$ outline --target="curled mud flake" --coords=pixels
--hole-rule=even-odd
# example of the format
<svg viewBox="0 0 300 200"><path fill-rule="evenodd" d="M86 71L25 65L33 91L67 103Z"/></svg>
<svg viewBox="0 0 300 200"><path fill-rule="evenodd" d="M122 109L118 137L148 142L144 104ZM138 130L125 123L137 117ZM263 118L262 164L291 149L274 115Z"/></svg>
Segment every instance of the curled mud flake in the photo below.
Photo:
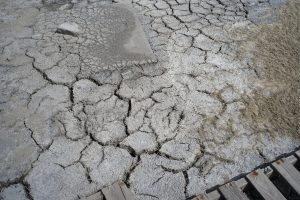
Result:
<svg viewBox="0 0 300 200"><path fill-rule="evenodd" d="M80 29L79 25L73 22L67 22L60 24L57 29L57 33L65 34L73 36L75 36L79 35L80 31Z"/></svg>

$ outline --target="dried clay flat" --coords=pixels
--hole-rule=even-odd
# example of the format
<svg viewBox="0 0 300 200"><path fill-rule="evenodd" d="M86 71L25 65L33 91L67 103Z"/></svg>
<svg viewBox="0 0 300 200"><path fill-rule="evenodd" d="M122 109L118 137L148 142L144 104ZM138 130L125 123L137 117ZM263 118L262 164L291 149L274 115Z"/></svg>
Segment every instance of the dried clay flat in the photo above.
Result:
<svg viewBox="0 0 300 200"><path fill-rule="evenodd" d="M43 35L43 40L49 40L50 35L50 41L60 45L68 51L77 51L84 65L89 68L94 72L99 70L108 69L112 70L136 64L142 64L156 62L157 60L146 38L141 25L138 19L134 14L132 8L124 4L113 4L109 5L98 5L64 11L59 11L43 14L39 18L36 28L36 33Z"/></svg>

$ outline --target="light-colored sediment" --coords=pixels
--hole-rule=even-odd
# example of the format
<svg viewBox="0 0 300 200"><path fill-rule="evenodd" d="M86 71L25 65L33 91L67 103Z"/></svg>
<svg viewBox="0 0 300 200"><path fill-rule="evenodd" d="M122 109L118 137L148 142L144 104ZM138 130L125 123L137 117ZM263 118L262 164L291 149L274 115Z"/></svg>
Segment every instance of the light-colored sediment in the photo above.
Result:
<svg viewBox="0 0 300 200"><path fill-rule="evenodd" d="M134 0L130 3L139 18L152 48L159 60L157 64L136 65L115 69L83 61L84 56L80 50L82 42L75 36L55 33L58 25L51 22L52 11L74 10L81 11L87 6L92 14L99 5L116 3L109 0L101 1L58 1L54 0L36 1L8 1L0 0L0 191L0 199L83 199L102 198L101 189L121 178L140 200L168 199L179 200L195 196L206 189L230 179L299 146L299 23L299 2L295 0L154 0ZM104 38L92 29L84 33L93 38ZM90 23L79 13L76 24ZM64 14L61 20L60 24L64 22Z"/></svg>

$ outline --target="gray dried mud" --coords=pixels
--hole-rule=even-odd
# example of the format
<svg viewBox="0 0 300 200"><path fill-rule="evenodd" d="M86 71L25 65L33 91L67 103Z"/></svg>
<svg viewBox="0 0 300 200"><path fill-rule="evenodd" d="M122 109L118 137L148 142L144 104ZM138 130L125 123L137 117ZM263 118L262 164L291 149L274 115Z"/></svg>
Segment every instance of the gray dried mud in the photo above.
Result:
<svg viewBox="0 0 300 200"><path fill-rule="evenodd" d="M48 200L103 199L102 189L121 178L139 200L182 200L193 197L211 187L229 180L233 177L252 170L256 167L294 149L299 146L299 4L297 0L140 0L126 1L136 15L154 54L160 62L150 64L145 62L129 63L118 62L114 67L111 55L117 50L119 61L128 56L119 46L124 45L130 52L134 44L144 47L143 43L128 39L137 34L128 34L136 28L129 10L124 13L121 7L116 6L117 0L18 0L12 1L0 0L0 199ZM116 30L123 30L127 35L114 43ZM137 61L149 60L146 53ZM68 34L57 33L58 26L67 22L59 32ZM101 45L108 48L101 50Z"/></svg>

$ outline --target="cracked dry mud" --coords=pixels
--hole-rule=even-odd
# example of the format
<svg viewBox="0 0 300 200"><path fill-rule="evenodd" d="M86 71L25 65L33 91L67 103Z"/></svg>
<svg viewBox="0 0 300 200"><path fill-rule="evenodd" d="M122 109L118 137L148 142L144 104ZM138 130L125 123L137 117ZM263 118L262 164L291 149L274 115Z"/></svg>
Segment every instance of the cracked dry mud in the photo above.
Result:
<svg viewBox="0 0 300 200"><path fill-rule="evenodd" d="M98 11L99 6L113 4L117 2L90 0L24 0L10 1L0 0L0 193L0 200L32 199L36 200L53 199L102 199L101 189L121 178L135 194L137 199L146 200L158 199L173 200L190 198L210 187L228 180L299 146L299 16L299 0L140 0L127 1L139 18L152 48L158 59L158 63L116 68L103 65L97 58L91 62L83 61L91 55L79 53L87 49L77 37L55 33L56 25L52 19L64 21L65 15L55 15L51 12L68 13L79 12L75 21L79 24L90 23L85 17ZM86 36L99 41L102 36L92 29L85 32ZM79 11L87 11L82 16Z"/></svg>

